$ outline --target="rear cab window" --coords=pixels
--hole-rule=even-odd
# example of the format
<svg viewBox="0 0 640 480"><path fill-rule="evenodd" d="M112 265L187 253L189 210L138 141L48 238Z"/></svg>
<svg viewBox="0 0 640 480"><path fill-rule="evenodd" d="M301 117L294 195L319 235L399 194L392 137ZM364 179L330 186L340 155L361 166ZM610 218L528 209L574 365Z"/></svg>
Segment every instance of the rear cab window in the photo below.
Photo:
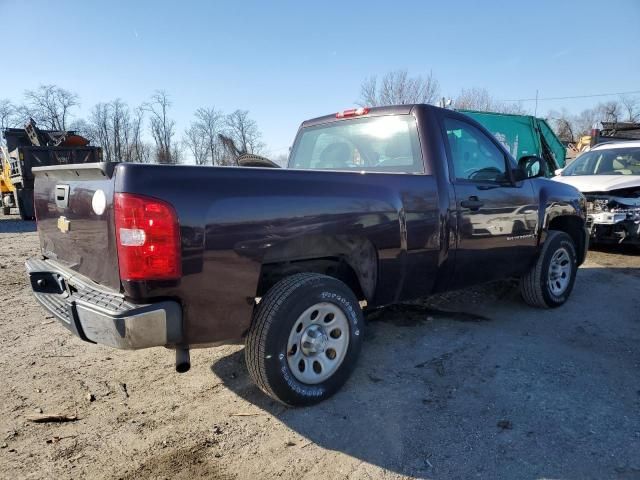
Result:
<svg viewBox="0 0 640 480"><path fill-rule="evenodd" d="M388 115L382 116L342 120L303 128L298 136L289 160L289 168L298 169L327 170L343 170L406 173L424 173L424 166L420 149L416 121L412 115Z"/></svg>

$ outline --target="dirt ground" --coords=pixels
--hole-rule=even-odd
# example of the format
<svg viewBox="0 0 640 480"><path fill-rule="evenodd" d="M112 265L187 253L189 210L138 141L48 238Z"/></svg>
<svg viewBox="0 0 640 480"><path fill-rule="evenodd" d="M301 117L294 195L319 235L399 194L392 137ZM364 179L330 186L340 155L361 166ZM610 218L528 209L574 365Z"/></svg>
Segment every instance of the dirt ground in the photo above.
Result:
<svg viewBox="0 0 640 480"><path fill-rule="evenodd" d="M0 227L0 478L53 478L282 479L511 478L605 478L640 479L640 254L634 250L611 248L592 252L579 273L572 299L563 307L549 312L524 306L512 283L505 282L434 298L422 303L370 313L366 339L358 367L342 391L328 401L308 409L287 409L267 398L251 384L244 367L242 347L223 347L192 352L192 371L183 375L174 374L173 355L162 348L127 353L81 342L56 323L32 298L23 268L24 259L39 252L33 223L2 219ZM40 412L77 415L77 422L32 424L25 417Z"/></svg>

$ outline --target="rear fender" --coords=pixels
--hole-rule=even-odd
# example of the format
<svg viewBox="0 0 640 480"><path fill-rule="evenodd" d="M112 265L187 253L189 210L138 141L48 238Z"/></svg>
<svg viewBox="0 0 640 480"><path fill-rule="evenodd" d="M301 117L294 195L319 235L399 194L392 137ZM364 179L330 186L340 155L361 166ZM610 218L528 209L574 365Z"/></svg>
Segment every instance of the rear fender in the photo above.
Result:
<svg viewBox="0 0 640 480"><path fill-rule="evenodd" d="M377 280L378 264L376 250L369 240L360 237L347 235L311 235L297 238L275 244L266 251L262 261L263 265L302 262L317 259L333 259L344 262L352 269L356 276L361 290L367 300L371 300L374 294Z"/></svg>

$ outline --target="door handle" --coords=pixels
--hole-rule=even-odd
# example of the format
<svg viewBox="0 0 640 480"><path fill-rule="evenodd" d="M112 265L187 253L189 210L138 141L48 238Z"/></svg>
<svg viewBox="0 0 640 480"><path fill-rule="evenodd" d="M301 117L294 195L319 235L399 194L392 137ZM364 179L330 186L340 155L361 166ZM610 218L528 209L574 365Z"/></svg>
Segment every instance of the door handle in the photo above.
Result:
<svg viewBox="0 0 640 480"><path fill-rule="evenodd" d="M483 201L479 200L477 196L470 196L468 200L464 200L460 202L461 207L466 208L468 208L473 211L478 210L484 205Z"/></svg>

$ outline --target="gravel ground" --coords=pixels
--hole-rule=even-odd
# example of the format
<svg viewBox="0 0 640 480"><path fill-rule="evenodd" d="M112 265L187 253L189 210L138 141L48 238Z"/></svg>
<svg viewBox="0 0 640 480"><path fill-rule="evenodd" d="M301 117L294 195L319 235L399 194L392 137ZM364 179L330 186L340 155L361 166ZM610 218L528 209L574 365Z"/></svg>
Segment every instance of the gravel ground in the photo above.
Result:
<svg viewBox="0 0 640 480"><path fill-rule="evenodd" d="M252 385L244 368L241 346L193 351L191 373L175 375L170 352L161 348L127 353L84 343L70 335L36 304L27 285L22 262L39 250L33 223L2 219L0 225L0 478L179 478L248 479L280 477L285 479L520 478L640 478L640 256L636 250L609 248L590 252L587 263L580 269L573 296L564 307L551 311L534 310L522 304L512 283L503 282L433 298L423 302L369 313L367 336L358 368L343 390L327 402L308 409L287 409L268 399ZM32 424L25 417L40 412L78 416L76 422Z"/></svg>

